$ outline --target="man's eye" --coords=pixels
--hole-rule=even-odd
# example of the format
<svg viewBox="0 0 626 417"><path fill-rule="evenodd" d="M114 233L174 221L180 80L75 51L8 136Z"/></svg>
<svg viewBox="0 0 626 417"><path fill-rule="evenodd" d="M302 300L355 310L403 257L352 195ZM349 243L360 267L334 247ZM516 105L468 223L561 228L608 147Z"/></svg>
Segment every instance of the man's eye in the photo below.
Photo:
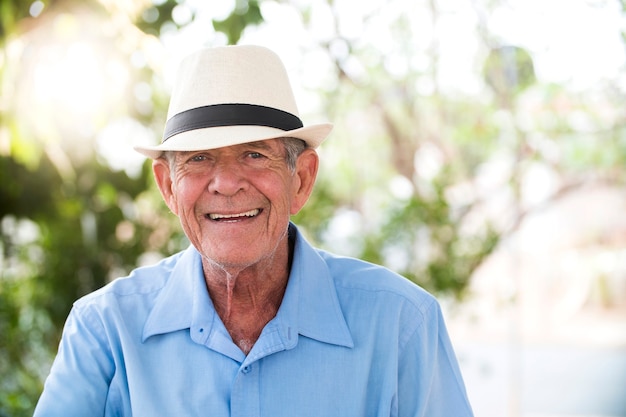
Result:
<svg viewBox="0 0 626 417"><path fill-rule="evenodd" d="M248 157L254 159L258 159L263 158L263 155L261 153L257 152L250 152L248 155Z"/></svg>
<svg viewBox="0 0 626 417"><path fill-rule="evenodd" d="M191 162L199 162L204 161L207 159L206 155L202 154L196 154L198 155L194 155L188 160Z"/></svg>

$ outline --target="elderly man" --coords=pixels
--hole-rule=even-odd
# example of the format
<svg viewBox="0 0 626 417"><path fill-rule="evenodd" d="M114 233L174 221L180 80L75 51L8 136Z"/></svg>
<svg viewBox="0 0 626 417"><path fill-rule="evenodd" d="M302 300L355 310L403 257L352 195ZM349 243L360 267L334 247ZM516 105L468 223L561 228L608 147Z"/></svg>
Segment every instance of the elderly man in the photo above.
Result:
<svg viewBox="0 0 626 417"><path fill-rule="evenodd" d="M273 52L258 46L235 46L200 50L183 61L173 92L163 141L160 145L135 148L152 159L154 176L167 206L178 218L192 246L150 267L140 268L76 302L67 321L60 347L36 410L35 416L290 416L389 416L472 417L461 376L438 304L430 294L385 268L312 248L289 218L304 206L312 190L318 167L316 148L332 130L330 123L303 127L283 64Z"/></svg>

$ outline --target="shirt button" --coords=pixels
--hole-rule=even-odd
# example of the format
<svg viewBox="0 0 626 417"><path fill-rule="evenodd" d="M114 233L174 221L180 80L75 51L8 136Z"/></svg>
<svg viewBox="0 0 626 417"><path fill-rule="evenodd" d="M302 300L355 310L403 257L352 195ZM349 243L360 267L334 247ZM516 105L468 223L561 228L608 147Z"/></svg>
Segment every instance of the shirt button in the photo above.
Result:
<svg viewBox="0 0 626 417"><path fill-rule="evenodd" d="M242 373L247 374L251 371L251 366L249 365L242 368Z"/></svg>

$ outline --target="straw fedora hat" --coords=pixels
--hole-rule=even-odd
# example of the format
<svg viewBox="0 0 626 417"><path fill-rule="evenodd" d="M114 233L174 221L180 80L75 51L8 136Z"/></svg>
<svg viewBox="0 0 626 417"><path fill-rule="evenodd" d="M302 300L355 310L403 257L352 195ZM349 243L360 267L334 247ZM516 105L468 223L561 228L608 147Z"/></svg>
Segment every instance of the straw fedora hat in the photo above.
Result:
<svg viewBox="0 0 626 417"><path fill-rule="evenodd" d="M303 140L312 148L319 146L331 131L333 125L328 123L304 126L300 118L286 70L279 57L268 48L257 46L227 46L200 50L182 60L173 88L162 143L155 146L136 146L135 150L153 159L159 158L163 151L192 151L209 149L281 137L295 137Z"/></svg>

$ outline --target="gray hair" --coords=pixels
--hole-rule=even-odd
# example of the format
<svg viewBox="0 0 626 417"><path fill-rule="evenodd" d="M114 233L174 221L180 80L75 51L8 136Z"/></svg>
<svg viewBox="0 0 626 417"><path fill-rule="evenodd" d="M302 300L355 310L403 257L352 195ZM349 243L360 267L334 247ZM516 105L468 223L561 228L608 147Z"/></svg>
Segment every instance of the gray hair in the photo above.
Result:
<svg viewBox="0 0 626 417"><path fill-rule="evenodd" d="M304 140L292 137L284 137L279 139L283 142L286 153L286 162L289 169L293 172L295 172L297 159L304 150L308 148L308 146Z"/></svg>
<svg viewBox="0 0 626 417"><path fill-rule="evenodd" d="M285 160L289 170L293 173L295 172L297 159L304 150L308 148L308 146L304 140L293 137L282 137L278 139L283 143L283 145L286 153ZM170 174L173 178L175 172L174 167L177 151L164 151L160 158L166 159L170 167Z"/></svg>

